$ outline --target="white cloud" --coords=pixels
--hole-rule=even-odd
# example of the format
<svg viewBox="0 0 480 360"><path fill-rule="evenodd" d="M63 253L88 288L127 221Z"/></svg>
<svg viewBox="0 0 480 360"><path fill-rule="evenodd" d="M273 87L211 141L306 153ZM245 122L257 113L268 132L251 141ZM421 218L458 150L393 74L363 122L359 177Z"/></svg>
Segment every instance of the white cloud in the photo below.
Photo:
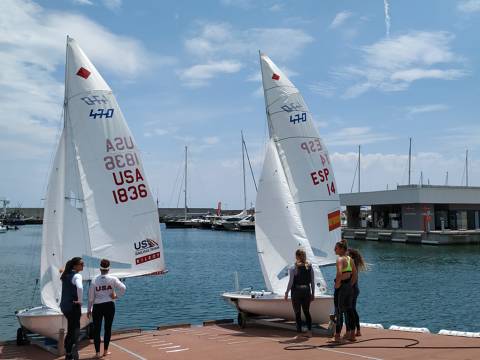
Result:
<svg viewBox="0 0 480 360"><path fill-rule="evenodd" d="M465 76L466 72L462 70L456 69L443 70L439 69L425 69L415 68L406 70L395 72L390 76L391 80L396 81L404 82L406 85L414 81L422 79L432 79L455 80Z"/></svg>
<svg viewBox="0 0 480 360"><path fill-rule="evenodd" d="M93 2L90 0L72 0L74 4L83 5L93 5Z"/></svg>
<svg viewBox="0 0 480 360"><path fill-rule="evenodd" d="M308 85L309 90L316 94L326 97L331 97L334 95L336 88L334 84L327 82L319 82L321 81Z"/></svg>
<svg viewBox="0 0 480 360"><path fill-rule="evenodd" d="M428 105L424 105L412 106L407 108L407 113L410 115L422 113L434 112L438 112L445 111L449 109L449 106L444 104L426 104Z"/></svg>
<svg viewBox="0 0 480 360"><path fill-rule="evenodd" d="M353 14L351 12L347 11L342 11L338 13L337 13L335 17L329 27L332 29L335 29L339 27L345 23Z"/></svg>
<svg viewBox="0 0 480 360"><path fill-rule="evenodd" d="M102 0L102 4L103 3L105 7L109 8L111 10L116 10L120 8L122 4L122 0Z"/></svg>
<svg viewBox="0 0 480 360"><path fill-rule="evenodd" d="M480 10L480 0L466 0L459 3L458 2L457 8L459 11L467 13L479 12Z"/></svg>
<svg viewBox="0 0 480 360"><path fill-rule="evenodd" d="M289 61L293 56L298 56L306 45L314 39L302 30L290 28L253 28L245 30L237 30L227 23L203 23L196 32L195 36L185 39L184 44L186 50L198 64L179 72L180 78L189 86L205 86L215 75L227 72L225 67L226 63L235 64L235 72L257 56L259 48L277 62ZM185 74L190 75L193 70L194 75L203 74L199 80L189 81ZM296 73L292 70L286 69L290 76ZM290 49L287 53L284 48ZM223 65L219 69L219 63ZM230 64L229 69L233 68ZM251 75L248 80L252 79Z"/></svg>
<svg viewBox="0 0 480 360"><path fill-rule="evenodd" d="M61 118L63 90L63 80L57 80L56 74L59 70L63 74L66 35L69 34L76 38L92 60L99 68L118 75L123 79L131 79L148 69L157 66L155 62L146 61L145 57L155 59L155 55L148 53L141 43L131 38L115 35L102 26L83 16L66 12L58 12L47 10L31 1L21 1L5 0L0 3L0 68L9 70L0 72L0 107L2 111L0 115L0 142L4 144L9 143L11 148L24 149L23 153L18 151L8 152L9 158L26 157L36 158L42 152L37 148L44 148L51 151ZM111 56L118 53L122 56ZM16 148L12 143L18 143ZM38 149L33 153L32 148Z"/></svg>
<svg viewBox="0 0 480 360"><path fill-rule="evenodd" d="M205 64L198 64L191 67L183 70L180 74L180 79L187 85L193 87L199 87L207 85L209 80L213 78L219 74L230 74L238 72L243 66L239 62L227 60L222 60L224 61L214 62L212 61Z"/></svg>
<svg viewBox="0 0 480 360"><path fill-rule="evenodd" d="M103 5L104 6L110 10L115 11L121 8L122 4L122 0L100 0L100 1ZM91 0L72 0L73 3L81 6L86 5L91 6L95 3Z"/></svg>
<svg viewBox="0 0 480 360"><path fill-rule="evenodd" d="M204 137L203 140L204 143L209 145L213 145L219 143L220 139L220 138L216 136L213 136L209 137Z"/></svg>
<svg viewBox="0 0 480 360"><path fill-rule="evenodd" d="M269 9L270 11L275 12L279 12L281 11L285 8L285 4L280 4L279 3L272 5Z"/></svg>
<svg viewBox="0 0 480 360"><path fill-rule="evenodd" d="M408 154L378 153L362 153L361 158L361 165L362 191L366 191L385 190L388 184L390 190L396 188L396 184L403 185L408 183ZM423 171L424 185L429 181L431 185L444 185L446 172L449 171L449 185L461 185L463 172L463 168L462 153L457 156L448 156L435 152L421 152L412 156L412 163L411 184L418 184L420 181L420 176ZM351 188L358 155L356 152L351 152L343 153L335 152L331 154L331 159L335 172L335 176L340 192L350 192ZM480 179L480 171L477 171L478 161L472 160L470 176L473 184ZM354 192L357 188L356 182L353 187Z"/></svg>
<svg viewBox="0 0 480 360"><path fill-rule="evenodd" d="M254 5L254 1L252 0L220 0L220 3L225 6L230 6L239 8L244 9L249 9L253 7Z"/></svg>
<svg viewBox="0 0 480 360"><path fill-rule="evenodd" d="M256 55L259 49L266 53L271 57L280 61L284 61L300 53L303 48L314 40L312 36L299 29L289 28L253 28L245 30L237 30L227 23L207 23L202 25L200 29L195 32L200 34L185 40L185 47L187 51L193 55L203 59L222 58L234 56L243 57L251 57ZM285 51L286 47L290 51Z"/></svg>
<svg viewBox="0 0 480 360"><path fill-rule="evenodd" d="M328 146L333 146L358 145L369 144L384 141L392 140L394 137L388 134L379 133L375 132L369 127L347 127L345 128L337 129L334 133L330 133L325 135L325 139Z"/></svg>
<svg viewBox="0 0 480 360"><path fill-rule="evenodd" d="M338 78L357 82L348 87L344 95L346 97L356 97L371 89L377 89L383 91L399 91L407 89L414 81L425 79L455 80L468 74L464 69L451 66L459 66L463 59L451 51L451 43L454 38L452 34L445 32L411 32L404 35L382 40L372 45L361 48L362 56L362 61L360 65L347 66L337 72Z"/></svg>

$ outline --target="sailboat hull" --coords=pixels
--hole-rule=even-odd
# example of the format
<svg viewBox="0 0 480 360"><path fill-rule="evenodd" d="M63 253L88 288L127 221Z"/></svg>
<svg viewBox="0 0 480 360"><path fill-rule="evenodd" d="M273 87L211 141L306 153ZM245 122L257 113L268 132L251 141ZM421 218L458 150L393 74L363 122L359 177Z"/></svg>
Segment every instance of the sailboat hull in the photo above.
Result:
<svg viewBox="0 0 480 360"><path fill-rule="evenodd" d="M67 320L63 314L59 311L45 306L41 306L28 309L20 310L16 315L19 322L22 327L33 333L53 339L58 339L60 329L64 329L66 334L67 328ZM90 322L87 316L87 309L82 307L82 315L80 321L80 329L85 328Z"/></svg>
<svg viewBox="0 0 480 360"><path fill-rule="evenodd" d="M240 311L249 314L261 316L268 316L292 321L295 320L291 299L286 300L281 296L276 294L259 292L245 293L232 292L222 294L223 298ZM315 296L315 300L311 302L310 311L312 318L312 322L316 324L324 324L329 322L331 314L334 308L333 297L325 295Z"/></svg>

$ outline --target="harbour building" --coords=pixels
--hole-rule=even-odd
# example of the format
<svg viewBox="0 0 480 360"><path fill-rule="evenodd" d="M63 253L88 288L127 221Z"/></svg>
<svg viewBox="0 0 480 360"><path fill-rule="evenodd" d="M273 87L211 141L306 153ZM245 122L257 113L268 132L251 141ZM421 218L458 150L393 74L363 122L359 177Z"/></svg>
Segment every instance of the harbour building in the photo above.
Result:
<svg viewBox="0 0 480 360"><path fill-rule="evenodd" d="M480 187L462 186L408 185L400 185L394 190L350 193L340 194L340 200L342 207L346 207L346 224L343 228L343 236L347 239L420 243L436 245L445 244L480 243Z"/></svg>

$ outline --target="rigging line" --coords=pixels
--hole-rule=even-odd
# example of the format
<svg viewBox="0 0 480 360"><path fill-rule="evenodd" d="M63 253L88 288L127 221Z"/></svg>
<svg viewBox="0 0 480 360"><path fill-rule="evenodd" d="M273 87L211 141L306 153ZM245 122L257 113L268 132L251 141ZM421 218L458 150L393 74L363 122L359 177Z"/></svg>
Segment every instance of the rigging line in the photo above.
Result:
<svg viewBox="0 0 480 360"><path fill-rule="evenodd" d="M176 207L177 208L179 207L179 203L183 187L183 183L184 177L185 174L182 174L182 178L181 179L179 191L178 196Z"/></svg>
<svg viewBox="0 0 480 360"><path fill-rule="evenodd" d="M320 345L292 345L284 347L284 350L297 351L303 350L322 349L334 348L353 349L438 349L442 350L457 349L480 349L480 346L416 346L420 344L419 340L411 338L380 337L376 338L362 340L351 343L331 343ZM376 345L357 346L355 345L362 343L372 341L377 341L379 340L400 340L407 341L411 342L403 346L397 345L382 345L374 346Z"/></svg>
<svg viewBox="0 0 480 360"><path fill-rule="evenodd" d="M171 207L172 203L172 201L174 196L176 192L177 184L179 177L181 173L181 169L182 165L183 164L179 163L176 176L175 179L168 203Z"/></svg>
<svg viewBox="0 0 480 360"><path fill-rule="evenodd" d="M264 90L267 91L277 88L293 88L299 90L294 86L284 85L280 85L278 86L274 86ZM291 94L294 94L299 93L299 91L295 92Z"/></svg>
<svg viewBox="0 0 480 360"><path fill-rule="evenodd" d="M269 104L267 103L266 92L267 91L264 91L265 95L266 110L269 111L270 107L274 105L276 103L288 97L287 95L282 95L280 96L275 100Z"/></svg>
<svg viewBox="0 0 480 360"><path fill-rule="evenodd" d="M351 188L350 193L354 192L353 191L353 189L355 182L356 177L358 166L358 162L356 162L356 165L353 179Z"/></svg>
<svg viewBox="0 0 480 360"><path fill-rule="evenodd" d="M296 204L308 203L317 202L336 202L339 200L335 199L315 199L313 200L308 200L293 202Z"/></svg>
<svg viewBox="0 0 480 360"><path fill-rule="evenodd" d="M285 137L280 139L276 139L273 141L277 142L284 141L282 140L295 139L299 138L302 139L317 139L321 140L321 138L320 137L312 136L292 136L288 137Z"/></svg>
<svg viewBox="0 0 480 360"><path fill-rule="evenodd" d="M294 110L296 111L308 114L308 115L312 116L310 111L308 110L303 109L299 110ZM269 115L273 115L286 112L286 111L282 109L282 110L277 111L269 113L271 114ZM293 112L292 110L291 112Z"/></svg>
<svg viewBox="0 0 480 360"><path fill-rule="evenodd" d="M254 184L256 191L258 191L257 185L253 170L249 156L249 155L245 140L244 139L242 140L244 148L246 153L247 159L249 166L251 174Z"/></svg>

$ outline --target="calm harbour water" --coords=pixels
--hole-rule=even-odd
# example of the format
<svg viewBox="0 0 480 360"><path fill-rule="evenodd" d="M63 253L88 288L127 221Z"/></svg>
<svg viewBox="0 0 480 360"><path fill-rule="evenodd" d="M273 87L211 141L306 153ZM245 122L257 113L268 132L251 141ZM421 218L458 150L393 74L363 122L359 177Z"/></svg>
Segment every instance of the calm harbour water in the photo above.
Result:
<svg viewBox="0 0 480 360"><path fill-rule="evenodd" d="M358 303L361 321L379 323L388 326L392 324L408 326L426 327L435 332L443 328L453 330L480 331L480 312L476 309L480 298L480 281L478 259L480 246L456 246L438 247L369 242L351 242L351 246L358 248L371 265L371 271L361 274L360 283L361 292ZM221 293L234 287L234 271L238 272L241 287L265 288L258 260L254 234L191 229L175 229L167 230L161 225L166 260L169 273L161 277L147 277L127 279L127 294L118 301L114 327L153 327L161 324L185 322L198 323L209 319L236 318L236 311L221 299ZM15 309L41 304L38 291L34 294L35 280L38 276L41 235L41 226L25 226L18 230L0 234L0 339L13 339L18 326L14 313ZM331 267L323 270L328 283L332 283L335 269Z"/></svg>

